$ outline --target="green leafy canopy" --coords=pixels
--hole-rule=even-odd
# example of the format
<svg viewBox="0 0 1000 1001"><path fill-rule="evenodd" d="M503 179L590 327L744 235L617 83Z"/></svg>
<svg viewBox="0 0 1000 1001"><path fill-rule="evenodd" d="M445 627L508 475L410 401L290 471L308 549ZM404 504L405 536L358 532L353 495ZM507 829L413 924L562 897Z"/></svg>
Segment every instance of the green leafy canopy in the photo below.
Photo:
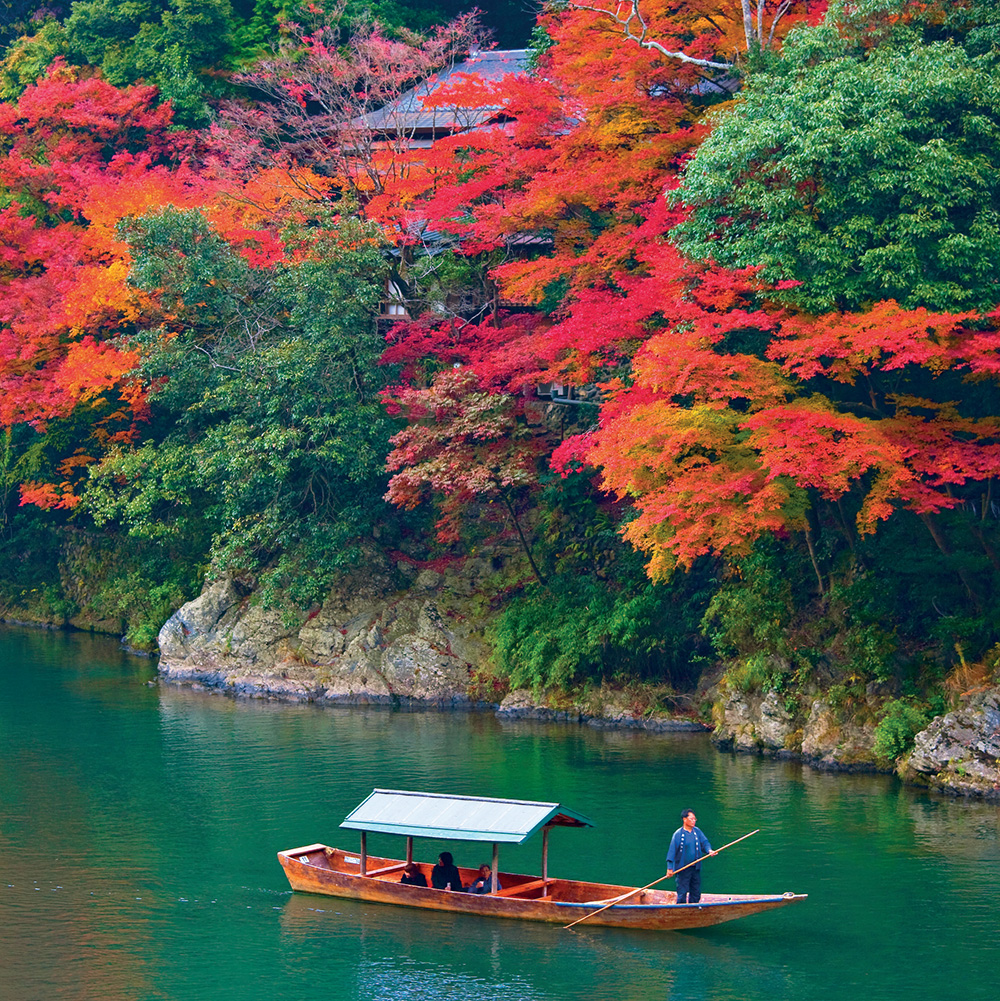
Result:
<svg viewBox="0 0 1000 1001"><path fill-rule="evenodd" d="M863 20L839 24L832 15L821 26L799 28L790 35L781 58L751 78L735 107L723 116L687 168L674 200L690 206L690 217L674 233L683 251L730 266L764 265L769 278L791 278L803 283L789 294L799 304L816 312L835 307L855 309L877 300L895 299L906 306L940 309L992 308L998 298L1000 247L1000 70L996 50L977 44L964 48L966 33L922 30L920 25L881 26L884 36L872 45L871 24Z"/></svg>
<svg viewBox="0 0 1000 1001"><path fill-rule="evenodd" d="M134 257L132 282L159 297L169 322L144 336L141 377L152 389L153 433L136 449L120 450L93 471L86 500L97 522L120 521L134 534L147 537L194 530L203 518L213 533L212 559L217 568L259 576L266 595L283 588L293 601L306 604L324 593L340 569L356 560L358 540L373 529L385 487L381 468L392 427L378 397L385 375L376 363L382 346L372 319L383 290L385 261L361 223L326 220L305 259L255 269L211 229L199 213L170 209L132 222L126 229Z"/></svg>

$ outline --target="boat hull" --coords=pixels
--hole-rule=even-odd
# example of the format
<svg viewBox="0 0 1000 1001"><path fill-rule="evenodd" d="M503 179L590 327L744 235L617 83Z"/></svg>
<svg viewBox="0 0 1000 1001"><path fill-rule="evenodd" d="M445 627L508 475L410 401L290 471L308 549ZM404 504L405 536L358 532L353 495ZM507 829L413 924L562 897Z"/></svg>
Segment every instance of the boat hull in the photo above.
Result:
<svg viewBox="0 0 1000 1001"><path fill-rule="evenodd" d="M504 895L462 893L399 884L401 860L368 857L367 875L361 875L358 856L319 844L277 853L293 890L337 897L426 909L568 925L635 887L555 879L544 881L531 876L500 873ZM669 931L706 927L804 900L806 895L786 893L779 895L736 895L704 894L698 904L676 904L676 895L672 891L648 890L591 916L576 927L597 926ZM468 881L475 872L465 869L462 876Z"/></svg>

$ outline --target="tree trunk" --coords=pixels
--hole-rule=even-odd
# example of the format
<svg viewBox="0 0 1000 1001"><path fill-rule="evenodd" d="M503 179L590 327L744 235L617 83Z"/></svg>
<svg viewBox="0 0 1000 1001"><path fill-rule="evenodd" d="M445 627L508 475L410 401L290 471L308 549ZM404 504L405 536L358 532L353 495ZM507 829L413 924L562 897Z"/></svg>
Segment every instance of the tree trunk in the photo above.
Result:
<svg viewBox="0 0 1000 1001"><path fill-rule="evenodd" d="M525 537L509 496L509 491L505 490L501 493L505 503L514 523L523 549L525 553L535 577L543 587L547 587L547 582L544 576L540 572L536 564L530 547Z"/></svg>
<svg viewBox="0 0 1000 1001"><path fill-rule="evenodd" d="M751 52L755 46L755 36L753 22L753 12L751 0L741 0L745 38L747 48L747 52Z"/></svg>
<svg viewBox="0 0 1000 1001"><path fill-rule="evenodd" d="M979 524L974 520L968 524L971 533L979 544L990 563L996 571L1000 571L1000 561L996 552L991 544L984 534Z"/></svg>
<svg viewBox="0 0 1000 1001"><path fill-rule="evenodd" d="M936 522L932 514L928 513L918 515L930 534L940 552L949 560L952 556L952 552L940 526ZM955 571L962 582L977 611L982 612L983 608L982 599L969 577L967 572L962 566L956 566Z"/></svg>
<svg viewBox="0 0 1000 1001"><path fill-rule="evenodd" d="M812 564L817 578L819 594L822 598L825 594L825 590L819 565L817 559L813 539L813 533L807 517L805 524L805 537Z"/></svg>
<svg viewBox="0 0 1000 1001"><path fill-rule="evenodd" d="M838 530L845 540L853 557L857 560L857 552L854 537L844 513L842 502L839 497L835 502L829 502L830 509L832 514L833 520Z"/></svg>

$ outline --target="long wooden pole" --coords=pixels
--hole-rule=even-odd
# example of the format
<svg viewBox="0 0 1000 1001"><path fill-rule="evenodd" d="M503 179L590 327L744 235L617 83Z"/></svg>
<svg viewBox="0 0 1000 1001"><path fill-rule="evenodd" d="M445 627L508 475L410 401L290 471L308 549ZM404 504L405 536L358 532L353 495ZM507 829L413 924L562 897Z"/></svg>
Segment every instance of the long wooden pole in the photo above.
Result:
<svg viewBox="0 0 1000 1001"><path fill-rule="evenodd" d="M666 879L671 878L683 870L696 864L704 859L712 856L759 832L759 828L715 850L708 855L699 858L672 872L669 877L665 875L644 886L630 891L614 899L605 905L564 926L564 929L569 929L585 920L602 912L630 897L654 886Z"/></svg>

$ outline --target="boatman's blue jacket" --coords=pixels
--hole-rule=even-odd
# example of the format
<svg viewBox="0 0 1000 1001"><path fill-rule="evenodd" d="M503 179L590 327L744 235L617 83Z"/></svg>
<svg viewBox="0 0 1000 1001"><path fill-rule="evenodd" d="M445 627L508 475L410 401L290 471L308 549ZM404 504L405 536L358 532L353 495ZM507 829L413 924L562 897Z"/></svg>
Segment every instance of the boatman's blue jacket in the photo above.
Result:
<svg viewBox="0 0 1000 1001"><path fill-rule="evenodd" d="M696 860L707 856L712 850L710 843L701 830L696 826L689 832L682 826L673 835L666 858L668 870L674 871ZM700 863L691 868L700 870Z"/></svg>

